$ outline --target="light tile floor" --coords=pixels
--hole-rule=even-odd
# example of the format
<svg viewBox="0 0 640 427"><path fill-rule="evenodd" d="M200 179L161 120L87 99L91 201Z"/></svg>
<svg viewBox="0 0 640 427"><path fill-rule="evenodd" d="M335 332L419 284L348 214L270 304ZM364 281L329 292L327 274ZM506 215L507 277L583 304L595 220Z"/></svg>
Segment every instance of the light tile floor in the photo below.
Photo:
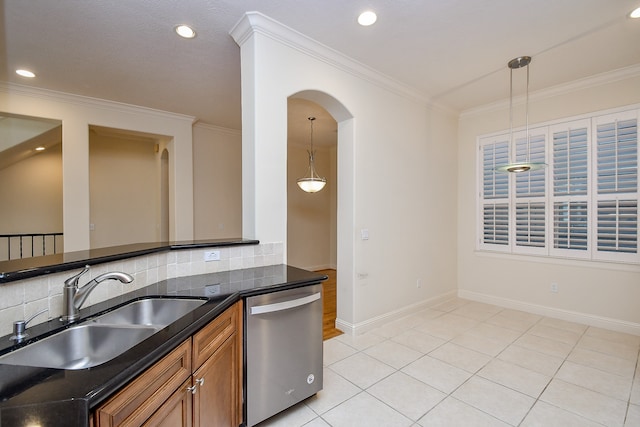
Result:
<svg viewBox="0 0 640 427"><path fill-rule="evenodd" d="M324 342L324 389L316 395L262 423L259 427L282 427L427 426L542 426L546 427L640 426L640 337L460 299L454 299L424 311L390 323L358 337L343 335Z"/></svg>

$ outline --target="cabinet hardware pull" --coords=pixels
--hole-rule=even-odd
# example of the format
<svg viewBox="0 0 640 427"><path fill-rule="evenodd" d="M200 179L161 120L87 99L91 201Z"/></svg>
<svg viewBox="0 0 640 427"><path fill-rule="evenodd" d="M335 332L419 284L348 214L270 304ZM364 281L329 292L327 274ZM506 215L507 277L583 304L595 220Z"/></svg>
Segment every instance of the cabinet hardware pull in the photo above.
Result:
<svg viewBox="0 0 640 427"><path fill-rule="evenodd" d="M197 386L195 385L193 386L191 386L187 387L186 391L191 392L191 394L196 394L197 388Z"/></svg>
<svg viewBox="0 0 640 427"><path fill-rule="evenodd" d="M195 381L199 386L203 386L205 381L205 378L199 378L201 379L196 379Z"/></svg>

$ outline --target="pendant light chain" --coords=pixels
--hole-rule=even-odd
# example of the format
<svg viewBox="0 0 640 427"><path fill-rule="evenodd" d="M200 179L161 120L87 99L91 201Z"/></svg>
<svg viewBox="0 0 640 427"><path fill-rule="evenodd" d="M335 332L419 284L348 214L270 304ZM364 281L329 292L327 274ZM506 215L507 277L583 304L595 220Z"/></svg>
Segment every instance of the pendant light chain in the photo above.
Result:
<svg viewBox="0 0 640 427"><path fill-rule="evenodd" d="M319 176L315 169L313 141L313 122L317 119L314 117L308 117L310 124L310 150L308 151L309 157L309 161L308 176L306 176L297 180L298 186L304 191L310 193L314 193L323 189L326 183L326 179Z"/></svg>
<svg viewBox="0 0 640 427"><path fill-rule="evenodd" d="M529 72L530 62L526 66L526 92L525 117L526 143L527 141L526 148L526 155L525 162L528 163L530 162L530 145L529 122Z"/></svg>
<svg viewBox="0 0 640 427"><path fill-rule="evenodd" d="M509 105L509 148L508 163L497 167L495 171L502 172L519 173L537 170L546 167L546 163L535 163L530 160L531 156L530 149L531 139L529 133L529 95L530 73L529 67L532 58L528 56L521 56L513 59L507 63L510 70ZM525 110L525 127L526 149L524 161L518 161L517 156L517 143L514 139L513 132L513 70L518 69L526 66L526 87Z"/></svg>
<svg viewBox="0 0 640 427"><path fill-rule="evenodd" d="M511 163L515 162L516 154L515 145L513 137L513 67L510 66L510 93L509 97L510 101L509 106L509 127L510 131L509 136L509 145L510 143L509 151L511 154L511 149L513 152L509 157L509 162Z"/></svg>

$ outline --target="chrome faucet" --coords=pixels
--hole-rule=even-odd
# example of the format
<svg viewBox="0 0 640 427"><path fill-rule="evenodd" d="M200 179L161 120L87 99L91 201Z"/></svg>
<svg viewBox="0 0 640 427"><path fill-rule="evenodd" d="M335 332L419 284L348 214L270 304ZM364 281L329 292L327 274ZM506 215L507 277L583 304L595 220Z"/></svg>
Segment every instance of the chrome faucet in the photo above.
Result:
<svg viewBox="0 0 640 427"><path fill-rule="evenodd" d="M64 305L61 320L67 322L76 320L80 317L79 312L80 308L84 303L90 294L100 282L111 279L118 280L123 283L129 283L133 281L133 276L122 272L111 272L105 273L96 277L80 288L78 284L80 277L88 271L90 267L87 265L81 272L66 280L65 279L63 290L63 299Z"/></svg>

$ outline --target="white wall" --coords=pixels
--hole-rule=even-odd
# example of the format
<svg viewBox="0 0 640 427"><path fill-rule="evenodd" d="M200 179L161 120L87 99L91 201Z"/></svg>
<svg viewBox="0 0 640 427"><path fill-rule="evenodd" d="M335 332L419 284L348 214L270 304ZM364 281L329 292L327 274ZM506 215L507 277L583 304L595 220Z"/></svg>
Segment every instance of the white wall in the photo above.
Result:
<svg viewBox="0 0 640 427"><path fill-rule="evenodd" d="M508 129L508 104L499 107L467 112L461 116L459 127L458 194L458 285L461 296L567 319L640 334L640 267L620 264L579 261L564 261L522 256L492 255L475 251L476 223L476 136ZM573 87L565 90L548 91L542 94L532 94L530 105L530 122L533 124L631 104L640 103L640 73L623 73L609 84L594 80L593 86L586 82L576 82ZM560 285L558 294L549 292L551 281ZM514 282L509 279L517 275L518 281Z"/></svg>
<svg viewBox="0 0 640 427"><path fill-rule="evenodd" d="M171 208L170 239L190 241L193 237L193 202L192 117L174 114L107 101L43 90L17 85L0 83L0 111L61 120L63 137L63 181L64 245L66 251L84 250L90 248L89 175L89 125L94 125L169 136L174 138L169 145L170 155L170 204Z"/></svg>
<svg viewBox="0 0 640 427"><path fill-rule="evenodd" d="M196 239L225 238L237 238L242 236L242 155L241 132L199 123L193 126L193 165L194 187L194 234Z"/></svg>
<svg viewBox="0 0 640 427"><path fill-rule="evenodd" d="M341 104L342 110L322 99L310 99L325 108L338 122L337 172L338 176L338 321L341 326L354 331L363 330L377 320L411 308L454 291L456 284L456 163L457 156L456 117L440 110L427 107L425 102L412 96L410 92L303 36L261 15L248 14L231 33L241 46L243 113L243 169L251 168L243 178L244 215L243 226L246 237L256 236L267 242L287 242L286 227L287 189L286 175L287 97L302 91L321 92ZM360 229L369 229L369 240L360 240ZM252 24L261 31L253 31Z"/></svg>

